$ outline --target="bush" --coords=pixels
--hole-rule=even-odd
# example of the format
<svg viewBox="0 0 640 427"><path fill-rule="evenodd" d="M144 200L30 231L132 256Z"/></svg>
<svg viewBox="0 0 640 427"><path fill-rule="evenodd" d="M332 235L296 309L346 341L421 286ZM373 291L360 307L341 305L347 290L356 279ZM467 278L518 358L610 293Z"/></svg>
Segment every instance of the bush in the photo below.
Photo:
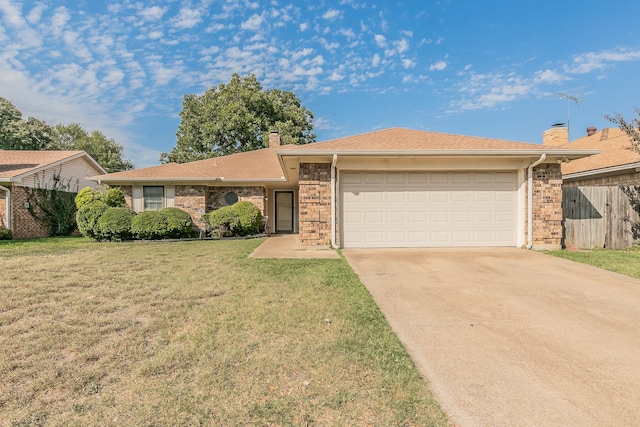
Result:
<svg viewBox="0 0 640 427"><path fill-rule="evenodd" d="M134 217L131 224L131 230L133 235L137 238L151 240L170 238L184 238L193 237L195 232L191 218L189 214L177 208L166 208L156 211L141 212Z"/></svg>
<svg viewBox="0 0 640 427"><path fill-rule="evenodd" d="M89 204L97 201L101 201L110 207L125 207L126 203L123 191L117 187L101 186L97 188L85 187L79 192L75 198L75 204L78 209Z"/></svg>
<svg viewBox="0 0 640 427"><path fill-rule="evenodd" d="M227 206L206 214L204 218L208 221L212 228L211 233L216 237L246 236L247 235L257 234L261 226L263 217L259 209L249 201L241 201L231 206Z"/></svg>
<svg viewBox="0 0 640 427"><path fill-rule="evenodd" d="M233 206L239 218L239 235L242 236L257 234L262 223L263 218L260 211L253 203L246 201L241 201L234 204Z"/></svg>
<svg viewBox="0 0 640 427"><path fill-rule="evenodd" d="M100 236L97 227L98 220L110 207L103 202L99 201L95 201L91 203L86 204L79 209L76 216L76 220L79 231L85 236L100 240Z"/></svg>
<svg viewBox="0 0 640 427"><path fill-rule="evenodd" d="M166 219L167 225L167 238L180 238L195 237L197 232L195 230L191 216L186 212L177 208L170 207L160 210Z"/></svg>
<svg viewBox="0 0 640 427"><path fill-rule="evenodd" d="M12 234L11 230L8 229L2 226L0 226L0 240L12 240L13 237Z"/></svg>
<svg viewBox="0 0 640 427"><path fill-rule="evenodd" d="M131 209L124 207L110 207L101 215L97 221L96 229L96 233L101 240L118 240L129 239L132 237L131 228L132 220L136 214Z"/></svg>

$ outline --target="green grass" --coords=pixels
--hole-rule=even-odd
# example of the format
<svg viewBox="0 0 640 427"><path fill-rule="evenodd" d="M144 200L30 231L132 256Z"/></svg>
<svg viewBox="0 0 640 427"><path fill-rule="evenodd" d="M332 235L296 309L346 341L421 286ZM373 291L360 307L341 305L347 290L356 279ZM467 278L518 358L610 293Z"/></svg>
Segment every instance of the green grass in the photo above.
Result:
<svg viewBox="0 0 640 427"><path fill-rule="evenodd" d="M640 278L640 248L632 248L624 250L609 250L603 249L583 251L569 251L565 250L557 251L548 251L544 253L563 258L590 265L636 278Z"/></svg>
<svg viewBox="0 0 640 427"><path fill-rule="evenodd" d="M23 242L0 242L0 256L3 260L0 287L0 424L15 426L64 425L448 425L446 419L411 360L362 284L344 260L265 260L246 257L263 240L156 243L96 243L80 237Z"/></svg>

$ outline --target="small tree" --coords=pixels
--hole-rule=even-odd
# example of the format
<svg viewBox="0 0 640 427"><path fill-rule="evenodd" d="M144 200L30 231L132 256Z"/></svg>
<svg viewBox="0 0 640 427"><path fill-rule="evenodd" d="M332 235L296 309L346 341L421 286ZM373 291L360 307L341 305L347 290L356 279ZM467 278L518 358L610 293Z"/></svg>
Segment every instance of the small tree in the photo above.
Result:
<svg viewBox="0 0 640 427"><path fill-rule="evenodd" d="M28 204L28 211L34 219L48 228L51 236L63 236L71 234L76 229L76 223L75 218L76 208L74 200L78 189L79 181L72 178L65 179L61 177L61 171L57 171L47 182L43 182L45 178L43 171L42 182L37 174L35 188L25 187L26 196Z"/></svg>
<svg viewBox="0 0 640 427"><path fill-rule="evenodd" d="M634 106L634 110L638 116L634 118L628 123L620 113L615 113L613 116L609 115L605 115L605 118L614 123L618 125L618 127L628 135L630 139L631 145L629 148L638 153L640 153L640 108Z"/></svg>

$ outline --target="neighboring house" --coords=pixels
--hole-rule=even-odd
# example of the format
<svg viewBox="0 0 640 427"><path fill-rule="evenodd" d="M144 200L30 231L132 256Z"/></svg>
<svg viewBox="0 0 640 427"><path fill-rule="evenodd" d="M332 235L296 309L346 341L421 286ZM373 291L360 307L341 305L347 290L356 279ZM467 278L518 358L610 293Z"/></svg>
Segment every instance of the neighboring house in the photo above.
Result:
<svg viewBox="0 0 640 427"><path fill-rule="evenodd" d="M96 187L95 182L87 180L86 177L107 173L90 155L83 151L38 151L16 150L0 150L0 225L11 230L15 239L40 237L48 236L49 230L33 218L29 211L27 198L26 187L35 188L50 185L52 177L56 175L76 186L75 192L87 186Z"/></svg>
<svg viewBox="0 0 640 427"><path fill-rule="evenodd" d="M274 233L298 233L301 246L332 245L339 247L416 247L511 246L559 247L562 233L560 161L580 158L599 152L595 150L576 150L500 140L395 128L305 145L281 145L277 132L269 136L269 148L183 164L169 164L93 177L96 182L122 187L133 210L140 211L172 206L188 211L198 225L203 214L239 200L251 200L268 218L269 230ZM529 170L532 192L528 191Z"/></svg>
<svg viewBox="0 0 640 427"><path fill-rule="evenodd" d="M548 131L555 132L555 138L543 138L545 144L558 145L572 150L591 149L600 149L601 153L586 158L578 159L562 164L563 182L563 194L564 246L584 249L597 248L619 249L635 245L640 237L638 209L640 201L637 191L627 187L640 186L640 154L630 149L632 145L629 136L619 128L606 128L599 131L592 127L587 129L587 135L568 143L566 134L562 134L562 128Z"/></svg>

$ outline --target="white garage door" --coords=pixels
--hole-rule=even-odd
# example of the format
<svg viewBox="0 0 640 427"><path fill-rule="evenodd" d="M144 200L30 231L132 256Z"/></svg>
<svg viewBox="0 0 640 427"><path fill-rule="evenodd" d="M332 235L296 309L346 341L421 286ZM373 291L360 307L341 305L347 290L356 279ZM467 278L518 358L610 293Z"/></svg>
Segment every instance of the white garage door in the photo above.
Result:
<svg viewBox="0 0 640 427"><path fill-rule="evenodd" d="M450 247L473 246L516 246L517 232L517 175L515 171L471 172L345 172L340 174L341 204L342 219L341 224L343 247Z"/></svg>

